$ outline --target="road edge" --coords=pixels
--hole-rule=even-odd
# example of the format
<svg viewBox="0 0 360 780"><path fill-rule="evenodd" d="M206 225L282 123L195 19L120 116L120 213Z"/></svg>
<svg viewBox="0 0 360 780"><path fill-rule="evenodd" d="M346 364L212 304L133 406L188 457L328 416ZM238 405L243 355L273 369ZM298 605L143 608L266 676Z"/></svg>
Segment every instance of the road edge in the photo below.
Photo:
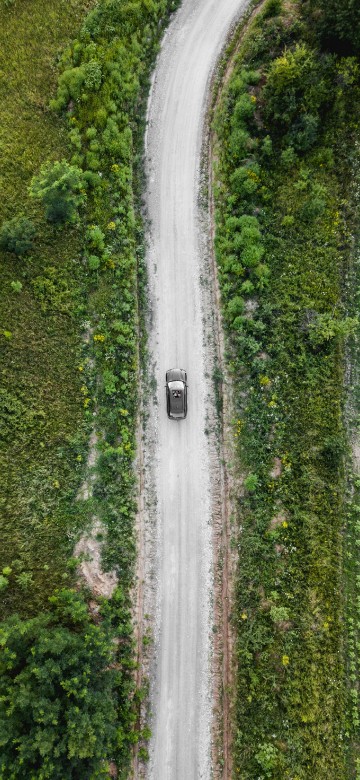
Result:
<svg viewBox="0 0 360 780"><path fill-rule="evenodd" d="M229 780L233 775L232 743L234 738L233 727L233 710L235 705L236 669L234 650L236 639L232 617L232 609L235 598L235 577L238 560L235 541L235 532L232 528L232 517L234 505L242 492L242 473L232 473L232 466L235 453L233 431L233 392L232 381L228 373L225 357L225 336L222 324L221 298L215 253L215 211L214 190L215 180L214 163L216 159L216 133L212 125L213 119L224 89L232 73L237 55L250 25L267 0L251 3L229 32L211 79L205 118L202 154L202 165L206 173L207 195L207 208L209 219L209 237L208 252L212 273L212 290L215 331L214 336L216 363L221 378L217 390L221 397L221 410L218 415L220 426L219 451L220 481L220 504L213 527L214 606L217 630L213 640L213 697L214 705L212 731L212 759L214 770L214 780Z"/></svg>

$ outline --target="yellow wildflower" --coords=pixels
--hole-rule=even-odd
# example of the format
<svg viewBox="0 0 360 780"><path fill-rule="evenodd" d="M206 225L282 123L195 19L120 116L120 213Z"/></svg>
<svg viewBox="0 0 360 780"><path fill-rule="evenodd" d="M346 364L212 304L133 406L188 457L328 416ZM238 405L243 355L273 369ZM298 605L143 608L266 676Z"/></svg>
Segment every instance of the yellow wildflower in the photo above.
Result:
<svg viewBox="0 0 360 780"><path fill-rule="evenodd" d="M262 375L261 374L259 381L260 381L260 385L264 387L269 386L267 385L271 384L271 381L268 376Z"/></svg>

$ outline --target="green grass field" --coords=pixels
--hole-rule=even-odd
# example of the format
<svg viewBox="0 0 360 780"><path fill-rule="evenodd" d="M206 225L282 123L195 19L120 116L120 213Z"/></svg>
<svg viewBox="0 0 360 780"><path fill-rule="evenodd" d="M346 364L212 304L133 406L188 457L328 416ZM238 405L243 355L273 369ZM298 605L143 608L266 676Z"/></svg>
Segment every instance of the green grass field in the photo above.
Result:
<svg viewBox="0 0 360 780"><path fill-rule="evenodd" d="M2 566L13 567L9 589L3 596L1 606L3 616L15 608L24 614L37 610L56 586L63 582L65 559L71 549L71 534L77 523L74 498L82 473L81 459L86 442L81 373L79 369L82 347L80 324L82 266L82 230L74 228L60 230L44 221L43 208L28 197L27 187L43 161L69 156L68 130L65 122L48 109L49 99L55 94L58 76L57 62L61 53L81 24L89 5L83 2L54 2L18 2L0 11L1 102L0 106L1 186L0 220L9 219L22 212L33 220L37 233L32 254L21 258L7 252L1 252L2 295L0 304L1 312L1 463ZM20 292L14 291L10 285L13 281L23 284ZM9 338L3 335L3 330L12 334Z"/></svg>

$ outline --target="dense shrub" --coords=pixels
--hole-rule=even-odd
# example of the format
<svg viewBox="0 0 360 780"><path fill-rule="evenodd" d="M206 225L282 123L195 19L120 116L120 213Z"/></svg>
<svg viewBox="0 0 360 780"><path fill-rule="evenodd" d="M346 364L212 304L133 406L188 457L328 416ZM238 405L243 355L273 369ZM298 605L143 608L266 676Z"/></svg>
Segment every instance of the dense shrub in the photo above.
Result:
<svg viewBox="0 0 360 780"><path fill-rule="evenodd" d="M27 218L23 216L19 216L2 223L0 230L0 247L19 256L23 255L30 251L33 246L33 241L36 231L32 222Z"/></svg>
<svg viewBox="0 0 360 780"><path fill-rule="evenodd" d="M310 341L313 346L319 346L325 344L334 339L341 339L355 333L359 328L359 319L348 317L344 319L337 318L331 313L326 313L315 317L309 326L309 337Z"/></svg>
<svg viewBox="0 0 360 780"><path fill-rule="evenodd" d="M53 610L24 621L15 615L3 622L0 627L2 654L0 661L0 777L9 780L19 780L24 777L35 777L39 780L74 780L79 777L98 778L108 776L107 764L116 736L116 714L113 690L116 675L111 665L114 657L107 629L100 625L94 625L83 599L73 591L63 591L52 598Z"/></svg>
<svg viewBox="0 0 360 780"><path fill-rule="evenodd" d="M319 56L317 52L304 43L299 43L292 49L287 49L278 57L272 61L268 70L265 87L263 91L264 105L264 115L266 122L272 124L272 133L275 140L283 139L281 144L292 148L296 152L306 152L315 144L322 116L334 98L334 94L331 84L334 74L334 60L328 55Z"/></svg>
<svg viewBox="0 0 360 780"><path fill-rule="evenodd" d="M39 174L33 177L30 188L30 196L42 201L46 210L46 217L50 222L61 223L76 223L78 219L78 209L85 201L85 184L82 172L77 166L69 164L66 160L53 162L49 161L42 166Z"/></svg>
<svg viewBox="0 0 360 780"><path fill-rule="evenodd" d="M360 8L358 0L341 0L341 3L336 0L303 0L304 9L306 13L313 12L313 22L319 31L323 44L327 47L340 50L345 53L351 49L359 54L360 50Z"/></svg>

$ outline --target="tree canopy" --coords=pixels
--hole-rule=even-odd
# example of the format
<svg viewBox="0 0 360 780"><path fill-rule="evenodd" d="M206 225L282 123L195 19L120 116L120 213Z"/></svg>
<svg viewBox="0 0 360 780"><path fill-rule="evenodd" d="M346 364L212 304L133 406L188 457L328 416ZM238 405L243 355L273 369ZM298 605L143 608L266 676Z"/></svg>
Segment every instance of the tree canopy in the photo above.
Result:
<svg viewBox="0 0 360 780"><path fill-rule="evenodd" d="M52 598L54 610L24 621L14 614L0 625L0 642L2 649L0 664L0 780L18 780L25 777L29 780L70 780L81 777L91 780L108 776L107 769L116 730L114 725L116 718L115 704L112 689L116 672L110 663L113 659L108 633L101 625L96 625L91 621L86 605L75 591L63 590Z"/></svg>
<svg viewBox="0 0 360 780"><path fill-rule="evenodd" d="M310 0L303 5L309 6L314 15L319 31L324 39L332 42L333 46L339 44L344 48L350 46L356 54L360 52L360 6L358 0L329 0Z"/></svg>

